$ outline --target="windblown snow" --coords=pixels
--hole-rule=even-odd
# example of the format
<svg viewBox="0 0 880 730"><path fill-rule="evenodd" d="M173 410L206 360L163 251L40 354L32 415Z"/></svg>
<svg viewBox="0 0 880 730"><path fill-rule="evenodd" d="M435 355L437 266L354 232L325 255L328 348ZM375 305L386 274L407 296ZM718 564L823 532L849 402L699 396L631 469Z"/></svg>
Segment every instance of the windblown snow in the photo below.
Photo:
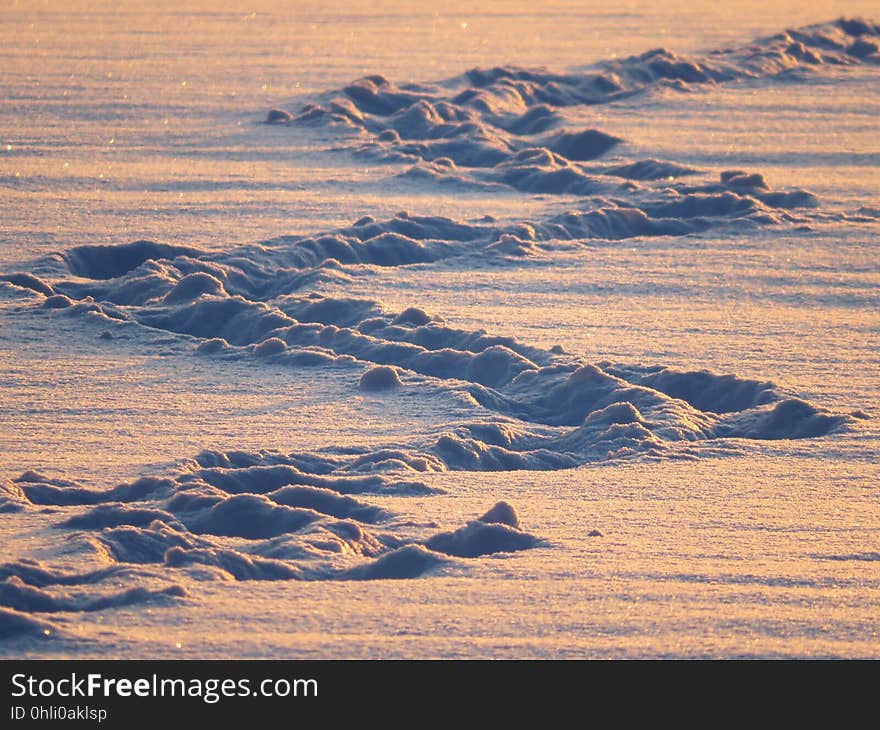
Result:
<svg viewBox="0 0 880 730"><path fill-rule="evenodd" d="M633 155L627 140L593 125L578 126L595 107L612 116L618 102L649 104L656 93L688 94L703 87L742 84L792 85L855 68L880 66L880 26L869 21L842 19L699 55L680 55L662 48L565 72L507 66L475 68L441 82L397 84L381 75L368 75L340 89L269 110L264 124L288 126L290 134L320 134L327 144L320 153L370 168L370 174L446 195L496 195L543 201L542 211L511 218L442 216L411 211L362 216L346 225L227 247L141 240L113 245L85 242L0 272L0 293L21 312L38 313L47 331L99 332L113 352L139 333L160 334L192 362L313 377L331 372L349 392L334 408L361 394L389 400L428 396L451 415L410 438L360 445L316 441L309 450L240 450L211 443L199 454L169 453L162 471L104 487L31 471L0 480L0 510L6 523L35 518L57 530L83 569L75 572L26 545L0 565L0 641L77 641L70 614L153 606L170 608L196 600L207 582L432 580L463 573L488 557L559 546L519 519L515 506L486 493L483 514L453 515L445 523L420 518L418 503L440 497L431 474L562 470L633 463L734 458L769 441L828 439L859 429L868 416L861 410L828 410L810 394L730 373L577 354L566 346L540 347L518 333L461 326L427 299L414 296L403 308L344 292L353 283L362 291L396 270L410 269L428 281L437 270L542 271L573 251L695 234L768 236L826 224L874 223L877 208L840 209L806 188L781 186L750 164L710 173L683 161ZM874 560L870 557L831 556L832 560ZM584 534L603 535L587 522Z"/></svg>

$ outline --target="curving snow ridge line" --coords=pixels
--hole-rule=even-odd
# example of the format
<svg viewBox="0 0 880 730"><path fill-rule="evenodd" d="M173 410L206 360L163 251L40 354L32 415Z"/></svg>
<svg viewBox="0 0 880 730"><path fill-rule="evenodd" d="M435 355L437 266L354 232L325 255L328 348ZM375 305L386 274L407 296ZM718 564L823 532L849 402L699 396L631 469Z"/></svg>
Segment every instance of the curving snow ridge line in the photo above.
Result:
<svg viewBox="0 0 880 730"><path fill-rule="evenodd" d="M399 87L381 75L366 76L335 93L329 92L321 103L310 103L297 112L273 108L266 117L267 124L330 126L355 135L351 151L379 161L417 163L402 175L412 179L467 188L509 187L531 193L590 195L609 191L615 185L606 175L644 181L694 174L691 168L655 160L641 160L605 168L580 164L600 158L623 141L595 129L570 131L556 129L565 122L564 108L606 104L660 87L680 90L749 79L787 80L862 64L880 64L880 26L865 20L841 19L835 22L791 30L730 50L716 51L703 56L681 56L662 48L625 59L599 63L586 70L560 73L511 67L473 69L456 78L433 85L412 84Z"/></svg>
<svg viewBox="0 0 880 730"><path fill-rule="evenodd" d="M198 354L294 367L332 367L351 373L351 387L378 392L416 386L456 402L463 418L412 444L390 444L378 449L333 454L333 449L287 458L250 455L230 457L263 469L259 482L234 493L296 485L353 494L375 491L426 492L428 487L415 483L396 484L381 474L390 471L559 469L601 460L647 456L682 455L682 444L723 438L778 439L821 436L846 425L853 417L829 413L805 401L789 397L771 383L706 372L683 372L664 368L592 363L566 353L533 347L514 338L458 329L414 306L400 313L387 313L377 301L277 292L289 278L272 275L276 259L288 263L288 248L262 250L250 261L245 252L144 262L120 278L90 282L60 281L45 285L58 293L43 298L47 317L101 317L109 328L148 327L192 338ZM28 498L50 504L95 504L108 498L126 504L169 489L167 481L148 478L100 495L59 483L20 487ZM213 271L222 286L184 298L168 297L194 276L197 265ZM273 511L265 516L283 530L288 521L308 520L302 512ZM266 294L266 282L273 282L275 296L265 302L247 298L255 288ZM147 510L137 517L139 526L170 516ZM229 489L220 473L209 478L214 486ZM115 513L104 517L103 527L112 527ZM204 463L206 470L229 465Z"/></svg>
<svg viewBox="0 0 880 730"><path fill-rule="evenodd" d="M187 595L177 583L156 589L137 587L101 593L104 580L139 576L168 579L173 572L154 573L148 565L195 570L198 578L216 580L360 580L416 577L451 564L453 556L470 558L537 547L543 542L523 530L512 506L502 501L461 529L440 533L432 522L416 528L411 522L401 522L394 513L343 494L356 481L362 490L386 491L387 482L380 478L357 479L329 474L323 481L341 488L302 486L304 471L283 464L267 465L266 461L297 461L297 456L205 453L168 478L154 479L146 490L142 480L100 492L28 471L6 487L7 495L17 495L22 510L45 504L88 507L54 524L58 529L74 530L84 548L100 557L106 566L80 574L66 573L29 559L0 565L0 605L27 612L89 611Z"/></svg>
<svg viewBox="0 0 880 730"><path fill-rule="evenodd" d="M78 246L66 252L54 275L14 272L0 276L0 283L31 291L47 318L93 318L103 323L107 340L126 328L154 328L192 344L195 356L248 360L254 365L336 368L355 388L388 398L409 387L454 401L462 417L412 441L367 448L319 448L303 453L204 452L163 477L149 477L101 490L31 472L0 483L0 512L44 512L93 561L91 568L77 574L24 558L0 565L0 639L65 635L61 616L49 623L33 614L94 611L143 603L188 600L179 580L350 580L405 579L462 569L470 559L543 546L541 539L523 529L514 508L502 501L464 525L415 524L375 501L375 495L426 495L435 492L427 473L451 470L557 469L616 459L701 458L704 443L733 438L732 452L746 439L813 438L847 427L858 415L831 414L768 383L722 374L586 361L557 348L547 350L507 337L456 328L415 305L395 314L373 301L321 295L319 287L384 267L423 265L454 258L462 264L516 266L523 257L551 255L561 242L688 234L722 226L763 226L822 219L818 200L805 190L772 190L760 173L726 170L715 180L697 179L700 171L653 158L595 163L625 142L595 129L561 130L565 107L606 103L660 86L678 88L756 78L788 78L838 67L878 63L880 28L869 22L843 20L774 36L743 48L690 59L662 49L564 75L510 68L474 70L441 85L397 87L380 76L369 77L298 113L272 110L268 123L327 124L354 134L351 151L373 159L416 163L402 175L433 184L584 196L570 212L518 223L468 222L403 214L382 222L368 216L350 226L309 236L287 237L221 253L146 241L116 246ZM878 212L865 208L858 215L876 219ZM871 556L829 556L833 559L875 559Z"/></svg>

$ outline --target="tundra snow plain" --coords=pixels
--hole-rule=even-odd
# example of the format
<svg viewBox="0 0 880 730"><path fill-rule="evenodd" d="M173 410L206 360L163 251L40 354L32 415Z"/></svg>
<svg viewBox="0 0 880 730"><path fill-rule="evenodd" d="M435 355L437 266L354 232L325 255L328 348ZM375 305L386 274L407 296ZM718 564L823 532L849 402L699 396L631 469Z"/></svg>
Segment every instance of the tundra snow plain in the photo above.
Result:
<svg viewBox="0 0 880 730"><path fill-rule="evenodd" d="M557 39L563 63L523 52L513 66L499 48L481 49L480 65L438 81L398 80L376 68L357 80L335 69L292 96L179 96L183 87L136 108L101 95L122 74L113 93L137 96L158 79L136 73L158 67L150 52L132 66L67 80L51 51L36 94L13 74L15 134L7 144L3 180L11 202L2 257L3 454L0 649L4 656L387 657L877 656L877 432L878 339L877 191L878 27L869 20L841 19L704 45L685 39L686 50L637 48L602 58ZM234 19L216 13L196 37L209 50ZM105 18L120 43L148 17ZM242 77L268 56L281 50L243 55ZM281 24L269 11L241 23ZM78 102L55 97L79 89Z"/></svg>

